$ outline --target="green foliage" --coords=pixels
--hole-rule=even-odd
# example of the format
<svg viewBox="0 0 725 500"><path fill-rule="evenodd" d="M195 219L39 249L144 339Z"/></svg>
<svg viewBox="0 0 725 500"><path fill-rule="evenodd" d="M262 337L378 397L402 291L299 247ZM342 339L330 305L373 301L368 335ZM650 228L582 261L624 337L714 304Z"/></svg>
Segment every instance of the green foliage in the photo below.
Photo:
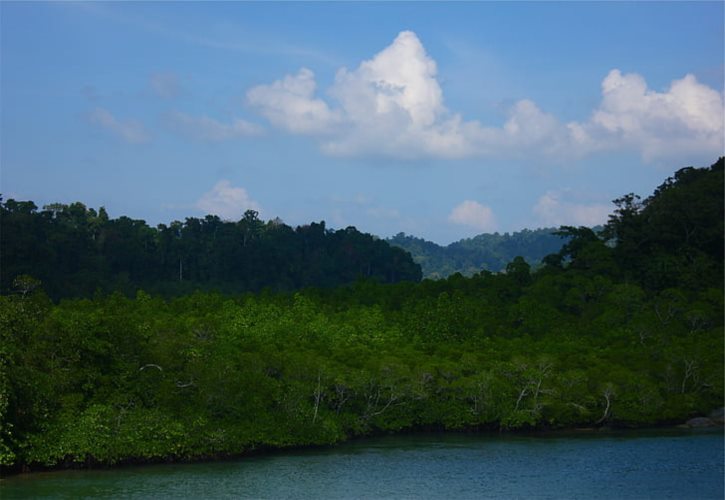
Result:
<svg viewBox="0 0 725 500"><path fill-rule="evenodd" d="M604 230L604 236L615 242L614 257L617 264L627 277L636 280L648 289L659 290L670 287L701 288L722 285L723 267L723 226L725 218L723 200L725 181L723 177L724 159L720 159L709 168L699 169L691 167L680 169L655 190L654 194L642 202L633 193L614 201L618 207Z"/></svg>
<svg viewBox="0 0 725 500"><path fill-rule="evenodd" d="M292 228L278 220L263 222L251 209L237 222L222 221L219 217L191 218L152 228L143 221L123 216L111 220L102 207L98 212L80 203L47 205L39 211L34 203L10 200L0 204L0 220L4 232L0 244L3 272L0 276L0 291L27 293L42 283L45 290L52 298L87 297L99 290L106 293L116 291L132 296L139 288L169 297L187 294L199 289L224 291L228 293L257 292L265 288L288 291L312 286L330 287L353 282L360 278L386 283L421 280L420 268L407 253L353 227L335 231L327 229L324 222Z"/></svg>
<svg viewBox="0 0 725 500"><path fill-rule="evenodd" d="M382 283L373 276L344 286L238 295L196 291L170 300L140 290L133 296L118 292L52 303L32 276L20 276L12 293L0 297L0 467L113 464L127 462L227 456L261 448L335 443L357 435L417 428L504 430L606 425L629 426L681 421L723 405L723 285L698 273L722 266L720 253L713 250L709 217L697 218L687 234L660 227L662 236L647 265L693 255L686 267L654 281L650 271L620 261L635 245L632 230L665 193L671 203L691 199L672 190L700 185L705 174L687 171L663 187L643 207L624 206L607 230L616 231L617 245L589 228L560 228L567 242L535 273L521 256L507 264L505 273L455 274L441 281ZM333 246L358 266L366 262L358 252L367 237L353 230L329 233L319 224L298 231L309 241L312 263L333 267L313 241L341 241ZM173 231L206 231L215 224L218 238L225 230L242 231L242 248L255 247L269 230L295 234L291 228L270 228L249 212L233 229L216 220L186 222ZM47 207L46 212L71 227L90 212L76 205ZM6 209L32 225L35 206L9 200ZM128 219L113 222L127 231L155 236ZM95 229L111 221L97 213ZM702 213L718 213L708 205L701 207Z"/></svg>
<svg viewBox="0 0 725 500"><path fill-rule="evenodd" d="M379 303L339 306L332 291L238 298L199 293L167 302L140 292L134 300L118 295L50 304L34 297L2 297L0 316L3 321L5 371L3 419L5 464L87 464L227 455L266 446L334 443L353 435L423 426L453 429L483 427L510 429L606 424L634 425L679 420L722 403L722 322L719 315L723 295L712 292L680 293L672 290L649 296L632 285L599 285L597 276L566 281L554 289L603 289L591 299L568 303L570 293L539 300L546 275L519 290L514 302L496 301L496 290L519 285L516 276L498 275L413 287L400 297L401 307L385 306L389 285L377 285ZM608 410L603 390L611 386Z"/></svg>

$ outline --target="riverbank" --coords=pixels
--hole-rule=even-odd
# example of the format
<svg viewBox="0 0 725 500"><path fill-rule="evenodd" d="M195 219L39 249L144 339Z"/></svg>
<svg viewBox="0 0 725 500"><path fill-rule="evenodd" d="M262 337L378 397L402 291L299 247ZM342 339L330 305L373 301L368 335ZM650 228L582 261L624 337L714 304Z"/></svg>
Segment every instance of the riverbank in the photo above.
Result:
<svg viewBox="0 0 725 500"><path fill-rule="evenodd" d="M722 433L724 429L722 421L718 423L709 417L694 417L708 420L714 425L688 425L687 423L663 422L639 426L627 425L612 425L585 427L535 428L504 429L491 426L481 426L457 429L447 429L442 426L423 426L395 431L380 431L351 436L334 443L293 444L285 446L260 445L237 452L231 453L201 454L194 456L169 456L145 458L131 457L121 459L111 464L96 460L92 457L88 457L82 462L67 460L51 466L39 464L26 464L16 467L0 467L0 479L19 475L72 470L103 470L151 465L170 464L187 464L232 461L246 458L264 456L308 450L330 450L344 444L354 443L376 438L414 436L467 435L482 437L513 436L551 438L564 438L582 436L618 436L656 434L684 435L702 433Z"/></svg>

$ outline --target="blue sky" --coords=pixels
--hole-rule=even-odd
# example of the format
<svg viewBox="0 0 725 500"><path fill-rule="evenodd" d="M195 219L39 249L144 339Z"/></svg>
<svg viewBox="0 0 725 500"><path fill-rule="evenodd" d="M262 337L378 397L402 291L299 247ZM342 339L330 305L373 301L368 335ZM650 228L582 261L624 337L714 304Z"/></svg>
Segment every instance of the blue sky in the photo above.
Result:
<svg viewBox="0 0 725 500"><path fill-rule="evenodd" d="M385 238L401 231L444 244L480 233L562 225L592 225L605 222L614 198L630 192L647 195L678 167L711 165L723 152L723 2L696 2L266 3L1 3L1 191L4 198L30 199L39 204L80 201L91 207L106 206L111 216L127 215L154 224L212 213L234 220L251 207L265 219L279 217L292 226L322 220L335 229L350 225Z"/></svg>

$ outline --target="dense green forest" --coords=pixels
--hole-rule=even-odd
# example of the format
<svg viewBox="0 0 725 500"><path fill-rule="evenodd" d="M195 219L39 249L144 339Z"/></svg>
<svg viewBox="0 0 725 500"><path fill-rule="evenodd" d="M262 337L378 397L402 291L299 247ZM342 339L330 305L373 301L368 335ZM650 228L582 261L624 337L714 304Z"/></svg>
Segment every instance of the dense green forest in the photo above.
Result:
<svg viewBox="0 0 725 500"><path fill-rule="evenodd" d="M420 281L420 270L407 253L352 227L335 231L327 229L323 222L292 228L278 220L261 221L256 211L248 210L238 222L228 222L212 215L150 227L142 220L134 220L124 216L111 220L103 207L97 211L80 203L47 205L40 211L33 202L9 200L0 204L0 222L3 236L0 242L3 270L0 280L0 290L7 294L16 275L28 274L42 281L46 293L54 299L89 296L96 292L121 291L131 295L139 288L166 296L182 295L200 289L237 293L268 288L278 291L288 291L311 286L335 286L352 282L363 277L386 283L408 280Z"/></svg>
<svg viewBox="0 0 725 500"><path fill-rule="evenodd" d="M0 296L0 464L10 468L100 464L226 456L259 449L338 442L354 436L411 429L542 429L581 426L633 426L679 422L723 405L723 159L709 168L682 168L645 200L629 194L616 201L617 209L601 232L582 227L560 227L565 244L535 272L521 256L508 263L505 273L480 272L468 278L456 273L447 279L385 283L368 277L347 285L308 288L291 293L268 289L260 293L225 294L200 291L171 299L139 289L133 296L111 293L52 302L37 279L26 275L12 277L13 291ZM28 224L37 219L33 210L26 210Z"/></svg>
<svg viewBox="0 0 725 500"><path fill-rule="evenodd" d="M390 244L401 248L411 254L415 262L420 264L424 278L439 279L458 273L464 276L471 276L483 270L498 272L505 270L507 264L519 255L532 266L537 267L545 256L559 251L567 239L555 234L556 228L543 228L534 230L525 229L517 232L500 234L482 234L443 246L423 239L401 233L387 240Z"/></svg>

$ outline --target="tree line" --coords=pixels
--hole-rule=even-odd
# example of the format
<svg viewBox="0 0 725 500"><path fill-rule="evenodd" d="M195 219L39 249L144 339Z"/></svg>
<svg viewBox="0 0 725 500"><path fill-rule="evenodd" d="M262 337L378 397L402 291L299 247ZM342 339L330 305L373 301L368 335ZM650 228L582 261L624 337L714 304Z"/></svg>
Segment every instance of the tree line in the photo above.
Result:
<svg viewBox="0 0 725 500"><path fill-rule="evenodd" d="M326 228L324 221L293 228L276 219L264 222L256 212L249 209L238 222L224 221L214 215L150 227L144 221L122 216L112 220L102 206L98 211L81 203L47 205L40 211L34 202L10 200L0 203L2 272L0 276L0 289L4 294L12 290L12 281L19 275L30 275L41 281L47 294L53 298L92 296L97 290L103 293L118 291L131 295L139 288L166 296L175 296L201 289L237 293L268 288L279 291L315 286L335 286L352 282L361 277L387 283L409 280L418 281L421 277L420 269L407 253L352 227L335 231Z"/></svg>

